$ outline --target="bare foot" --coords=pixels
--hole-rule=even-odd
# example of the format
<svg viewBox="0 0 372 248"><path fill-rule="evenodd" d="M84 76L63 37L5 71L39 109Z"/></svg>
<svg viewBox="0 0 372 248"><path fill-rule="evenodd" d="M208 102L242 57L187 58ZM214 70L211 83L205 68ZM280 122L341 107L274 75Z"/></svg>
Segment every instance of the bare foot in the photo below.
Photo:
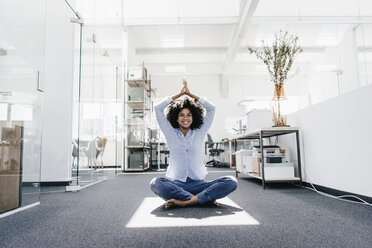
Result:
<svg viewBox="0 0 372 248"><path fill-rule="evenodd" d="M191 194L191 199L189 200L184 201L173 199L169 199L171 200L166 201L165 206L166 209L173 207L182 207L194 205L198 203L198 198L194 195Z"/></svg>
<svg viewBox="0 0 372 248"><path fill-rule="evenodd" d="M208 206L215 207L219 207L219 203L215 200L213 201L207 202L206 205Z"/></svg>
<svg viewBox="0 0 372 248"><path fill-rule="evenodd" d="M166 200L165 207L167 209L174 207L184 207L185 205L185 201L178 200L174 199L171 199L167 201Z"/></svg>

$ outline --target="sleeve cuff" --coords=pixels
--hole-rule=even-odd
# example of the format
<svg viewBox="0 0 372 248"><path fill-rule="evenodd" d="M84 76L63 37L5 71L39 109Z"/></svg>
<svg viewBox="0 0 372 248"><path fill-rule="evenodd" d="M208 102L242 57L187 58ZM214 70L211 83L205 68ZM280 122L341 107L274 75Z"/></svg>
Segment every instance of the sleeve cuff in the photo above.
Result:
<svg viewBox="0 0 372 248"><path fill-rule="evenodd" d="M199 98L198 102L202 104L204 104L206 101L207 100L203 97L199 97Z"/></svg>
<svg viewBox="0 0 372 248"><path fill-rule="evenodd" d="M173 101L172 97L168 96L166 99L166 101L169 105L172 101L173 103Z"/></svg>

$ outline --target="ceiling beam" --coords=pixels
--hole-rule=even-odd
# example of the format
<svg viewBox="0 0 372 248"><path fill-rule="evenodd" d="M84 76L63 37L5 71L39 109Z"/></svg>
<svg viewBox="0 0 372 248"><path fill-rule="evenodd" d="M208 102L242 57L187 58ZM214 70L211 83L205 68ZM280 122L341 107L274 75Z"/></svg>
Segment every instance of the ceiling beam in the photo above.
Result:
<svg viewBox="0 0 372 248"><path fill-rule="evenodd" d="M169 54L180 53L184 54L191 53L197 53L201 54L210 53L226 53L227 48L225 47L170 47L166 48L162 47L150 47L146 48L136 48L136 54L140 55L145 54L161 54L165 53Z"/></svg>
<svg viewBox="0 0 372 248"><path fill-rule="evenodd" d="M241 42L244 38L248 28L248 25L255 11L258 4L259 0L246 0L240 16L239 22L236 24L233 36L226 55L225 61L223 66L224 70L223 76L227 76L226 75L228 71L228 68L235 58L238 51L240 47Z"/></svg>
<svg viewBox="0 0 372 248"><path fill-rule="evenodd" d="M250 21L251 24L271 23L305 24L309 23L316 24L334 24L357 23L372 23L372 16L297 16L253 16ZM203 17L191 18L189 17L173 18L160 17L156 18L124 18L124 26L148 26L174 24L182 25L193 24L237 24L240 18L236 16L232 16L230 17ZM122 26L122 18L100 19L101 18L93 19L84 19L84 26L107 27L118 27Z"/></svg>
<svg viewBox="0 0 372 248"><path fill-rule="evenodd" d="M182 25L186 25L195 24L199 25L218 24L236 24L240 18L237 16L216 16L214 17L181 17L177 18L163 17L154 17L148 18L144 17L138 18L126 18L122 19L118 17L119 18L111 18L107 19L99 18L95 19L89 18L84 20L86 25L105 26L107 25L112 26L143 26L166 25L175 25L173 24Z"/></svg>
<svg viewBox="0 0 372 248"><path fill-rule="evenodd" d="M200 24L206 25L209 24L234 24L238 22L238 16L217 16L213 17L187 17L169 18L165 17L161 18L124 18L124 25L127 26L150 25L168 25L175 24L179 25Z"/></svg>
<svg viewBox="0 0 372 248"><path fill-rule="evenodd" d="M0 56L6 56L8 52L6 52L8 51L0 47Z"/></svg>
<svg viewBox="0 0 372 248"><path fill-rule="evenodd" d="M193 76L216 76L221 75L222 71L214 71L194 72L156 72L152 71L151 74L152 78L156 76L186 76L184 77ZM267 76L267 72L257 72L253 71L251 72L238 72L230 73L229 76ZM303 75L305 76L309 74L301 72L295 75Z"/></svg>
<svg viewBox="0 0 372 248"><path fill-rule="evenodd" d="M257 24L264 23L278 23L299 24L339 24L362 23L372 23L372 16L255 16L251 18L251 23Z"/></svg>
<svg viewBox="0 0 372 248"><path fill-rule="evenodd" d="M372 51L372 46L358 46L357 49L358 52L366 52L371 53Z"/></svg>
<svg viewBox="0 0 372 248"><path fill-rule="evenodd" d="M194 53L201 54L224 54L228 51L227 47L222 46L220 47L171 47L167 48L161 47L144 47L136 48L136 54L139 55L163 54L196 54ZM302 46L303 52L306 53L324 53L326 46ZM242 46L236 49L236 53L248 53L248 46ZM261 47L253 47L258 49ZM105 48L108 49L112 48ZM119 49L121 48L116 48Z"/></svg>
<svg viewBox="0 0 372 248"><path fill-rule="evenodd" d="M240 18L236 16L231 16L229 17L206 17L192 18L184 17L179 19L173 18L124 18L124 26L121 22L121 18L101 19L97 18L96 20L92 19L86 19L84 24L85 26L104 27L118 27L125 26L123 27L136 26L150 26L165 25L176 24L180 25L197 24L237 24ZM252 16L250 23L254 24L267 23L277 23L300 24L338 24L361 23L372 23L372 16L300 16Z"/></svg>

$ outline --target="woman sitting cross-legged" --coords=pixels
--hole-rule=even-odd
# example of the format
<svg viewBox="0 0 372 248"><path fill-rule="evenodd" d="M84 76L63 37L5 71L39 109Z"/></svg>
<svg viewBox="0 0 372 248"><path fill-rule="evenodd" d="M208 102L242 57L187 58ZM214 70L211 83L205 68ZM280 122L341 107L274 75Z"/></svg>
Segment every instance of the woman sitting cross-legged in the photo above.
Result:
<svg viewBox="0 0 372 248"><path fill-rule="evenodd" d="M215 111L215 106L206 100L195 95L190 92L187 86L187 82L184 80L181 92L169 98L164 100L155 106L156 117L160 127L166 138L170 153L170 164L166 173L166 177L157 177L153 179L150 184L151 190L157 195L166 201L165 205L166 209L175 206L183 207L198 204L202 204L211 203L218 206L216 200L225 197L237 188L237 180L232 176L227 176L221 177L212 181L206 181L205 178L207 171L202 160L202 148L204 139L212 123ZM188 95L185 98L177 99L184 95ZM167 107L167 114L165 115L164 111Z"/></svg>

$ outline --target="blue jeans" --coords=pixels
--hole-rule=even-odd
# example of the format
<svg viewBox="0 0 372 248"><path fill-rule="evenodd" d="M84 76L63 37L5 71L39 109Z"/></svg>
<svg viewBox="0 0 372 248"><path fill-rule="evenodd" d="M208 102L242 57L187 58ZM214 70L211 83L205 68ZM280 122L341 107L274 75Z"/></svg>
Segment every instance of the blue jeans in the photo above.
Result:
<svg viewBox="0 0 372 248"><path fill-rule="evenodd" d="M191 194L196 195L200 204L202 204L222 198L228 195L232 192L237 188L237 180L232 176L225 176L211 181L195 180L188 178L186 182L175 180L173 181L164 177L157 177L152 179L150 183L151 190L160 197L165 200L174 199L185 201L191 199Z"/></svg>

